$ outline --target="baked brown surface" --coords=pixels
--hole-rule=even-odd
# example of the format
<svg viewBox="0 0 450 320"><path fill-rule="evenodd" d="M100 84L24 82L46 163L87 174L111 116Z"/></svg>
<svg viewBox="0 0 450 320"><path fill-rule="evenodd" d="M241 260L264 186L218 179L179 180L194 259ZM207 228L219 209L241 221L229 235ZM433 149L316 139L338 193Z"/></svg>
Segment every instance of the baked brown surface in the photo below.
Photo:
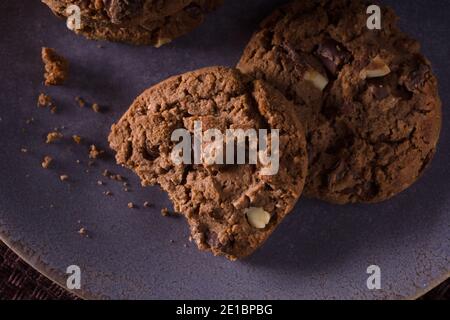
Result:
<svg viewBox="0 0 450 320"><path fill-rule="evenodd" d="M91 39L124 42L139 45L153 45L158 47L165 44L178 37L189 32L202 23L206 14L219 6L223 0L167 0L163 1L155 0L41 0L50 7L55 14L63 18L68 18L66 8L70 5L78 5L81 10L81 29L75 31Z"/></svg>
<svg viewBox="0 0 450 320"><path fill-rule="evenodd" d="M267 81L296 103L306 127L310 164L305 193L309 196L341 204L359 202L378 202L388 199L409 187L420 177L435 153L441 126L441 104L438 94L437 81L432 72L430 63L420 52L420 44L401 32L396 25L397 17L391 9L382 7L382 30L369 30L366 26L368 4L363 1L343 0L318 0L314 1L296 1L277 10L261 24L260 30L256 32L244 52L238 68L245 73Z"/></svg>
<svg viewBox="0 0 450 320"><path fill-rule="evenodd" d="M211 67L173 77L149 89L139 96L118 123L113 126L109 139L111 148L115 150L117 162L131 169L139 175L144 186L159 185L169 194L176 211L181 213L188 219L193 239L201 250L210 250L216 255L223 255L232 260L247 256L261 245L294 206L302 191L306 176L307 164L306 144L303 127L293 104L288 101L277 91L261 81L254 81L244 76L238 70L219 67ZM241 165L175 165L170 158L175 142L171 142L171 134L175 129L184 128L192 132L194 121L202 121L204 130L215 128L223 133L227 129L280 129L280 163L278 175L266 176L261 174L262 167L260 162L256 165L245 164ZM270 220L264 228L253 227L247 218L249 208L261 208L270 215Z"/></svg>

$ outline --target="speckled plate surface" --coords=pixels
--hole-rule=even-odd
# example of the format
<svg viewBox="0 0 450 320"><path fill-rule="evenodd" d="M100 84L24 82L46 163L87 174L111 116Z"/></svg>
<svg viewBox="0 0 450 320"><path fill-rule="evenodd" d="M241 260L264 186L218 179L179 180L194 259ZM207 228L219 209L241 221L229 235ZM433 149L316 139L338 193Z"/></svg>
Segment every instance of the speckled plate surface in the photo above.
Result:
<svg viewBox="0 0 450 320"><path fill-rule="evenodd" d="M390 1L402 18L402 27L422 42L424 52L430 59L439 78L444 109L444 127L437 156L424 177L410 189L389 202L377 205L334 206L304 198L263 248L246 260L234 263L198 251L188 240L188 229L183 219L162 217L159 210L171 204L159 188L142 189L135 175L115 166L111 153L91 167L87 166L88 144L93 143L107 150L106 138L111 124L118 119L135 97L146 88L172 75L210 65L234 65L259 21L283 1L227 1L221 9L209 16L205 24L194 32L161 49L102 43L88 41L67 31L63 22L53 17L50 11L38 1L21 1L5 0L0 2L0 42L0 148L0 233L3 240L37 269L60 283L65 285L65 271L68 265L78 265L82 271L82 289L75 293L88 298L256 298L341 298L378 299L411 298L423 293L446 278L450 271L450 195L449 180L450 146L449 115L446 109L449 102L450 44L448 40L450 1ZM65 87L43 89L40 49L43 45L55 48L71 61L71 77ZM382 269L382 290L371 291L366 288L367 266L376 264ZM36 99L41 90L50 93L59 108L56 115L36 107ZM124 192L121 184L104 178L101 174L104 168L129 178L131 192ZM73 101L77 95L106 107L104 114L96 114L88 108L81 108ZM44 143L45 133L62 126L65 139L51 146ZM41 169L42 156L49 154L56 160L51 170ZM75 145L70 138L73 134L81 135L86 141L84 145ZM77 232L82 226L88 230L90 238L81 237ZM59 180L59 174L69 174L70 180L64 183ZM127 209L128 201L137 204L139 209ZM145 201L152 202L153 208L142 208ZM102 194L108 189L114 194L109 197ZM105 186L96 185L98 180L105 181ZM31 125L26 123L32 116L35 120Z"/></svg>

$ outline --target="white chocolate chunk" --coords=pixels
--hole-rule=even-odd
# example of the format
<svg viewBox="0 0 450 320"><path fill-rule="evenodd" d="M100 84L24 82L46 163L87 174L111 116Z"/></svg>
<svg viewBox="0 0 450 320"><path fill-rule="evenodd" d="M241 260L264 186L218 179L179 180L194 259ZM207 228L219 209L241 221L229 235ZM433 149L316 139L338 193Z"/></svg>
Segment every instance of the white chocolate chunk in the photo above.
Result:
<svg viewBox="0 0 450 320"><path fill-rule="evenodd" d="M305 80L312 83L315 87L321 91L323 91L328 84L328 82L329 82L327 78L321 74L313 70L311 71L306 71L304 75L304 80Z"/></svg>
<svg viewBox="0 0 450 320"><path fill-rule="evenodd" d="M391 70L387 64L378 56L376 56L372 61L366 68L361 71L361 77L362 79L371 78L383 77L387 75L391 72Z"/></svg>
<svg viewBox="0 0 450 320"><path fill-rule="evenodd" d="M264 229L269 222L271 218L271 215L267 212L262 209L264 208L258 208L252 207L247 209L246 209L245 213L246 213L249 224L255 228L260 229Z"/></svg>

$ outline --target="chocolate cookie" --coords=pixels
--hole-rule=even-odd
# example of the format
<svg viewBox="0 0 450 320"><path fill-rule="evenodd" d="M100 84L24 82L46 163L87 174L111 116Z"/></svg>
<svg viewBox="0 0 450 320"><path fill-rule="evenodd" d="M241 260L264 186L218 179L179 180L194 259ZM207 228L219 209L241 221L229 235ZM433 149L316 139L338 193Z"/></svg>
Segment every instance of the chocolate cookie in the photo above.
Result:
<svg viewBox="0 0 450 320"><path fill-rule="evenodd" d="M277 10L261 24L260 30L255 33L238 64L238 68L245 73L269 82L295 102L306 126L309 157L309 174L305 188L306 195L340 204L362 202L370 203L383 201L403 191L416 181L430 162L435 152L441 126L441 105L438 93L438 86L429 62L420 52L419 44L400 31L396 25L397 17L391 9L381 7L381 29L370 30L367 25L369 3L357 0L318 0L314 1L296 1Z"/></svg>
<svg viewBox="0 0 450 320"><path fill-rule="evenodd" d="M175 209L186 217L190 226L193 239L201 250L210 250L216 255L222 255L232 260L249 255L262 244L294 206L302 191L306 175L307 165L306 142L302 125L294 105L277 91L260 80L254 81L234 69L211 67L173 77L147 90L139 96L118 123L113 125L109 140L111 148L115 150L117 162L131 169L140 176L143 186L159 185L169 194ZM239 155L233 151L230 157L234 162L225 164L201 162L196 164L176 163L172 158L176 143L171 140L172 133L180 128L192 134L198 121L204 130L215 129L224 134L227 129L257 130L265 129L274 147L275 140L268 131L279 130L279 152L270 152L279 159L279 169L271 174L265 172L267 164L249 162L250 152L245 158L249 161L235 161ZM251 143L247 142L245 150L252 150ZM230 150L226 149L227 157ZM209 144L203 141L205 147ZM258 154L265 151L260 149Z"/></svg>
<svg viewBox="0 0 450 320"><path fill-rule="evenodd" d="M155 0L41 0L50 7L55 14L66 19L70 13L66 9L71 5L77 5L81 11L81 28L74 31L90 39L116 41L140 45L152 45L159 47L190 31L202 23L206 14L220 5L223 0L167 0L163 1Z"/></svg>

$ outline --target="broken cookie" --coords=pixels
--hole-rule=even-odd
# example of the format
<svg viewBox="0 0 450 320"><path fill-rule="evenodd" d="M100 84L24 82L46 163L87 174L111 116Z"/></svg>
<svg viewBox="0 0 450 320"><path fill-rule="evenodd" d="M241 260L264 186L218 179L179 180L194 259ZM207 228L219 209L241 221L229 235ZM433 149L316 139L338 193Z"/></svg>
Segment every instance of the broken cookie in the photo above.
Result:
<svg viewBox="0 0 450 320"><path fill-rule="evenodd" d="M144 186L159 185L168 193L176 211L181 213L188 220L193 238L199 248L233 260L247 256L256 250L270 235L294 206L301 194L306 176L307 162L306 144L303 127L294 105L279 92L261 80L254 81L234 69L211 67L173 77L147 90L139 96L118 123L113 125L109 140L111 148L115 150L117 162L133 170L141 179ZM206 133L216 132L214 159L220 160L219 154L225 140L220 140L220 133L247 132L248 143L241 149L236 148L236 154L227 148L220 162L210 163L211 155L195 162L195 152L183 162L178 161L177 145L173 138L182 132L195 136L200 124ZM278 148L270 149L271 156L279 161L279 169L272 172L268 169L270 163L262 161L268 148L278 144ZM252 132L267 134L265 139L258 139L267 149L258 147L257 153L250 139ZM204 152L211 147L212 141L199 142ZM228 141L235 142L236 136L232 136ZM183 152L190 153L186 148Z"/></svg>

